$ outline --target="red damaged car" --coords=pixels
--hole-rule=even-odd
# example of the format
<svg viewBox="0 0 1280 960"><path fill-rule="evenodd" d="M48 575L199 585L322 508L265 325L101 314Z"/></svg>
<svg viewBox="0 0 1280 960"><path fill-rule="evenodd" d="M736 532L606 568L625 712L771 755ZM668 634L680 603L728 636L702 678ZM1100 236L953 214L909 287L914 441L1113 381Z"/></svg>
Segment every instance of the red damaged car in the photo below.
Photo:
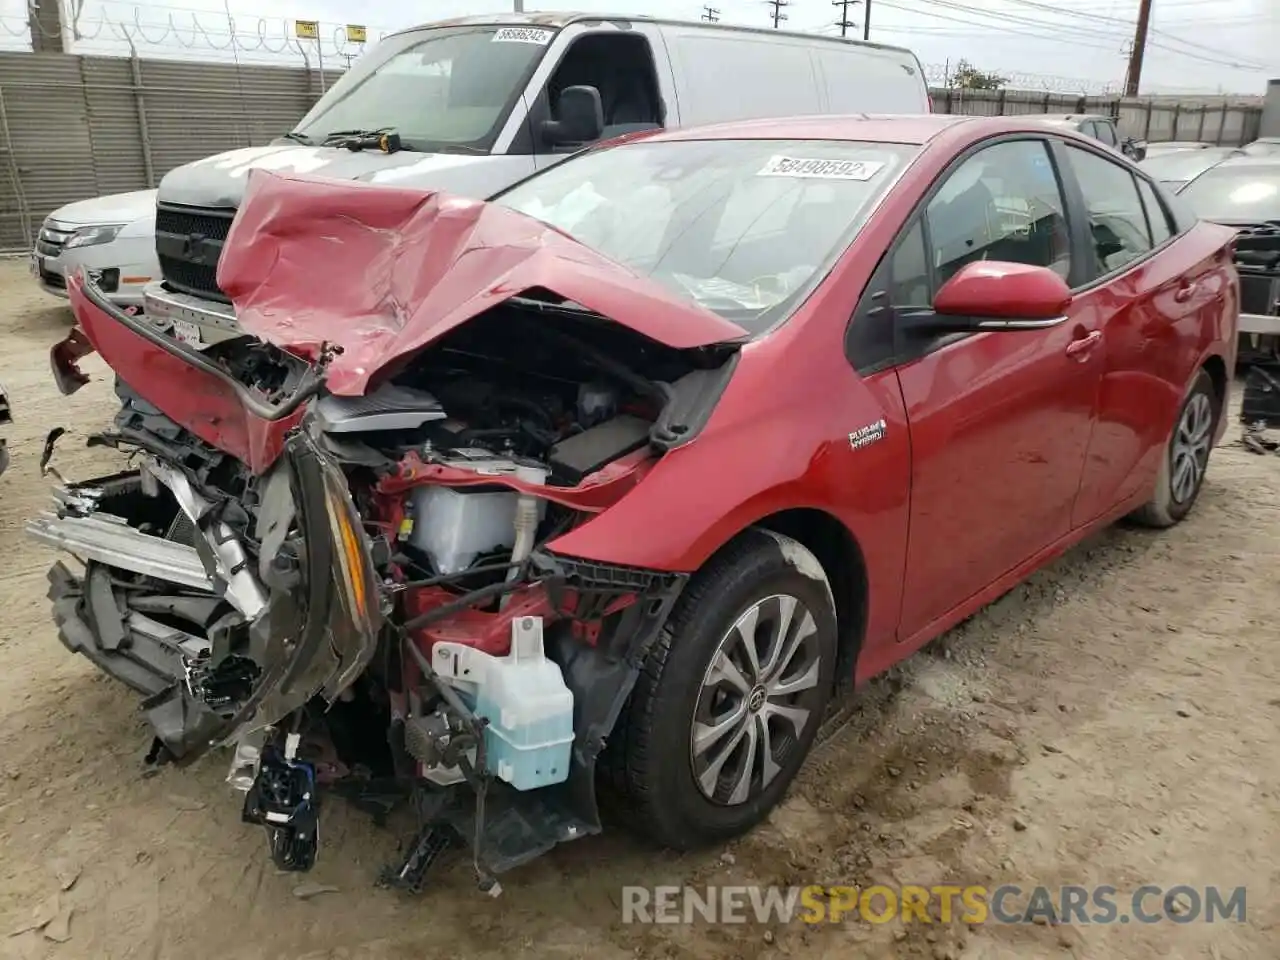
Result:
<svg viewBox="0 0 1280 960"><path fill-rule="evenodd" d="M230 780L244 791L244 820L264 825L277 864L304 870L315 860L320 795L336 792L378 812L411 801L422 828L384 880L414 890L447 847L468 846L481 883L561 842L600 831L596 785L612 785L653 840L679 849L724 840L755 825L784 795L834 698L959 622L1089 533L1126 515L1168 527L1192 509L1223 422L1239 312L1231 229L1184 220L1143 172L1092 140L1033 120L933 117L779 120L656 133L594 148L485 202L382 186L254 174L217 268L242 335L199 350L116 308L85 278L70 284L79 330L53 350L55 373L68 390L81 383L74 359L95 348L115 370L122 407L111 430L92 438L136 455L134 470L58 489L56 509L29 530L84 562L53 566L50 595L63 644L141 692L155 736L150 761L186 763L218 744L234 749Z"/></svg>

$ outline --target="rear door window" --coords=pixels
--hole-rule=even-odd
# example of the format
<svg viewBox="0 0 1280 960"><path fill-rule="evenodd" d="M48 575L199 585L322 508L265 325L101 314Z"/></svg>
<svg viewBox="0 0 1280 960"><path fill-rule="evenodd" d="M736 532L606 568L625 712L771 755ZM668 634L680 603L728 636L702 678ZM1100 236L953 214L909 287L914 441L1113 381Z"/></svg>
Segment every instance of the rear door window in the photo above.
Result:
<svg viewBox="0 0 1280 960"><path fill-rule="evenodd" d="M1088 227L1095 256L1094 271L1095 275L1106 275L1122 269L1148 253L1153 246L1141 197L1133 174L1119 163L1082 148L1067 145L1065 149L1071 167L1083 193L1088 215Z"/></svg>

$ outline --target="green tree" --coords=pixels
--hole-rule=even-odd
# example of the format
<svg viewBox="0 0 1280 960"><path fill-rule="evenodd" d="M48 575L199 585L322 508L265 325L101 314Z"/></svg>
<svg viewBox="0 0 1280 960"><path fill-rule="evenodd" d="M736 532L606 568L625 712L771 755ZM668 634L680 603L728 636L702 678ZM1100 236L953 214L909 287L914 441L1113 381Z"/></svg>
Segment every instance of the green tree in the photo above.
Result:
<svg viewBox="0 0 1280 960"><path fill-rule="evenodd" d="M955 88L978 90L997 90L1002 88L1009 79L994 72L988 72L980 70L966 60L960 60L951 78L951 86Z"/></svg>

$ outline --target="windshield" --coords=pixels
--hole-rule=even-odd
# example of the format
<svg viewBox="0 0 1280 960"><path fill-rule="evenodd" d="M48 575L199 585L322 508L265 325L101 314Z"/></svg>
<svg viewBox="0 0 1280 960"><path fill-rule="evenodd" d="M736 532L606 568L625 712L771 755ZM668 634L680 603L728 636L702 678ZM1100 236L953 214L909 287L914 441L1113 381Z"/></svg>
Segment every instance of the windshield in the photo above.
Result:
<svg viewBox="0 0 1280 960"><path fill-rule="evenodd" d="M918 148L893 144L831 141L711 140L642 142L585 154L521 183L495 201L547 223L633 271L646 276L757 334L794 309L828 270Z"/></svg>
<svg viewBox="0 0 1280 960"><path fill-rule="evenodd" d="M1199 218L1216 222L1249 224L1280 220L1280 162L1272 164L1225 165L1213 168L1190 182L1179 195Z"/></svg>
<svg viewBox="0 0 1280 960"><path fill-rule="evenodd" d="M305 116L294 132L317 144L342 131L397 131L404 149L431 151L489 152L510 110L554 35L552 29L488 25L420 30L390 37L367 54Z"/></svg>

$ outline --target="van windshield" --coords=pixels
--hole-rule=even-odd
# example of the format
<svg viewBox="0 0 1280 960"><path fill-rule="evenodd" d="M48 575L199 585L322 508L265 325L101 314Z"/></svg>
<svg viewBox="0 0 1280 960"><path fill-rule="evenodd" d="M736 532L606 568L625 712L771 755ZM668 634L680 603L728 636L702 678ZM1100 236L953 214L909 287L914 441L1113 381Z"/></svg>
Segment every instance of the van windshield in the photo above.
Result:
<svg viewBox="0 0 1280 960"><path fill-rule="evenodd" d="M490 151L511 109L556 32L548 28L486 25L418 30L390 37L361 58L352 69L325 94L295 129L294 136L319 144L336 135L360 131L393 131L399 134L403 148L411 150L478 153Z"/></svg>
<svg viewBox="0 0 1280 960"><path fill-rule="evenodd" d="M793 312L828 272L918 148L881 142L726 140L641 142L585 153L518 184L493 201L551 225L611 259L759 335Z"/></svg>

